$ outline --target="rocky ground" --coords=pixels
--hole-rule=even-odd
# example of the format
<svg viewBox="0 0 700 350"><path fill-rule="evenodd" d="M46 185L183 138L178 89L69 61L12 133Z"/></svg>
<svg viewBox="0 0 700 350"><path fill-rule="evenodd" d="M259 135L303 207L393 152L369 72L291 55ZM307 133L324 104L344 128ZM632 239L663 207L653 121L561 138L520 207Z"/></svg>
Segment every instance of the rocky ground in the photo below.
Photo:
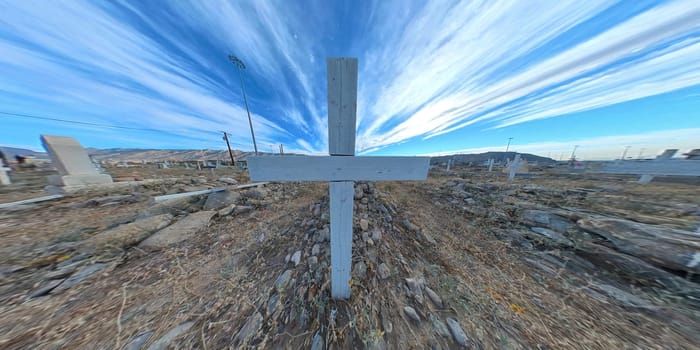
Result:
<svg viewBox="0 0 700 350"><path fill-rule="evenodd" d="M330 299L330 262L327 184L319 183L270 184L254 188L234 189L247 181L246 174L234 170L108 169L114 177L157 178L124 186L72 194L61 199L0 211L0 347L6 349L85 348L89 349L246 348L376 349L527 348L661 348L690 349L700 342L700 236L699 232L700 198L697 185L670 183L635 184L622 177L539 173L507 183L503 175L459 168L450 173L433 172L424 183L356 183L354 224L352 297L348 300ZM154 196L226 186L229 191L155 203ZM0 193L2 201L19 196L15 193ZM25 193L39 190L27 183Z"/></svg>

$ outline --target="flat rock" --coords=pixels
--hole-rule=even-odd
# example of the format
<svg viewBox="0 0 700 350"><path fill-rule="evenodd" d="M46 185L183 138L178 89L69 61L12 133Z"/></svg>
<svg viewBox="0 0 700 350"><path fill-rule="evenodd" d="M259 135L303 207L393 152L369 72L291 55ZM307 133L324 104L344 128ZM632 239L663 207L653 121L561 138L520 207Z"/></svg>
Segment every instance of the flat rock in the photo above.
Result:
<svg viewBox="0 0 700 350"><path fill-rule="evenodd" d="M583 218L577 222L578 226L585 231L597 234L608 240L616 250L637 257L654 265L668 269L696 274L700 274L700 235L694 232L668 228L663 226L640 223L628 220L602 217Z"/></svg>
<svg viewBox="0 0 700 350"><path fill-rule="evenodd" d="M229 177L221 177L217 179L219 180L217 181L222 182L229 184L234 185L238 184L238 181L236 179Z"/></svg>
<svg viewBox="0 0 700 350"><path fill-rule="evenodd" d="M189 215L181 219L175 223L163 229L152 235L140 243L139 247L143 249L160 249L176 243L178 243L188 239L207 226L212 217L216 215L216 211L201 211Z"/></svg>
<svg viewBox="0 0 700 350"><path fill-rule="evenodd" d="M49 281L39 288L29 293L30 294L26 297L29 299L40 297L46 295L63 282L65 281L63 280L51 280Z"/></svg>
<svg viewBox="0 0 700 350"><path fill-rule="evenodd" d="M451 334L446 325L443 321L442 321L436 316L432 314L430 314L429 318L434 329L438 334L446 338L450 338Z"/></svg>
<svg viewBox="0 0 700 350"><path fill-rule="evenodd" d="M97 263L92 265L87 266L74 274L70 277L66 279L59 285L50 292L53 294L59 293L79 283L80 283L99 271L105 268L107 265L103 263Z"/></svg>
<svg viewBox="0 0 700 350"><path fill-rule="evenodd" d="M140 350L147 341L149 340L153 333L153 331L148 331L138 335L126 345L125 350Z"/></svg>
<svg viewBox="0 0 700 350"><path fill-rule="evenodd" d="M300 263L301 259L301 254L303 253L299 250L298 249L290 258L290 262L294 263L295 267L296 266Z"/></svg>
<svg viewBox="0 0 700 350"><path fill-rule="evenodd" d="M549 229L541 227L531 227L531 230L539 235L547 238L553 242L560 245L571 247L574 245L573 242L566 237L559 233Z"/></svg>
<svg viewBox="0 0 700 350"><path fill-rule="evenodd" d="M137 220L130 223L120 225L102 232L86 240L84 244L91 249L106 248L111 247L121 249L137 244L146 238L154 232L163 229L171 223L173 216L169 214L161 214Z"/></svg>
<svg viewBox="0 0 700 350"><path fill-rule="evenodd" d="M241 196L239 192L224 190L226 191L213 192L208 196L203 208L205 210L219 209L219 208L233 204L234 204L239 200Z"/></svg>
<svg viewBox="0 0 700 350"><path fill-rule="evenodd" d="M320 245L318 244L314 244L312 248L311 256L317 256L320 252Z"/></svg>
<svg viewBox="0 0 700 350"><path fill-rule="evenodd" d="M385 279L391 276L391 272L389 268L385 263L381 263L377 268L377 272L379 275L381 279Z"/></svg>
<svg viewBox="0 0 700 350"><path fill-rule="evenodd" d="M379 242L381 240L382 236L382 235L381 231L377 230L374 230L372 233L371 237L375 242Z"/></svg>
<svg viewBox="0 0 700 350"><path fill-rule="evenodd" d="M447 318L447 324L454 339L457 343L463 346L467 346L468 339L465 333L459 323L455 320L451 318Z"/></svg>
<svg viewBox="0 0 700 350"><path fill-rule="evenodd" d="M422 283L418 279L412 278L406 278L405 280L407 286L414 298L418 303L422 305L424 302L422 290Z"/></svg>
<svg viewBox="0 0 700 350"><path fill-rule="evenodd" d="M231 204L219 210L218 211L218 215L221 217L229 215L236 209L236 204Z"/></svg>
<svg viewBox="0 0 700 350"><path fill-rule="evenodd" d="M362 231L367 231L369 227L369 223L368 220L364 219L361 219L360 222L360 227Z"/></svg>
<svg viewBox="0 0 700 350"><path fill-rule="evenodd" d="M286 270L279 276L275 282L274 286L276 290L281 290L285 289L291 278L292 274L292 270Z"/></svg>
<svg viewBox="0 0 700 350"><path fill-rule="evenodd" d="M425 292L428 297L433 303L436 307L442 308L443 306L442 300L438 294L428 287L426 285L424 288Z"/></svg>
<svg viewBox="0 0 700 350"><path fill-rule="evenodd" d="M194 324L194 322L186 322L177 326L169 331L149 346L146 350L162 350L166 349L171 342L176 338L189 330Z"/></svg>
<svg viewBox="0 0 700 350"><path fill-rule="evenodd" d="M256 312L248 318L243 326L239 331L234 338L234 342L240 346L247 344L249 340L253 338L257 333L262 325L263 317L259 312Z"/></svg>
<svg viewBox="0 0 700 350"><path fill-rule="evenodd" d="M365 279L367 275L367 269L366 265L363 261L359 261L361 262L356 263L352 271L353 275L360 279Z"/></svg>
<svg viewBox="0 0 700 350"><path fill-rule="evenodd" d="M413 307L407 306L405 306L403 310L406 315L411 319L414 321L419 323L421 320L421 319Z"/></svg>

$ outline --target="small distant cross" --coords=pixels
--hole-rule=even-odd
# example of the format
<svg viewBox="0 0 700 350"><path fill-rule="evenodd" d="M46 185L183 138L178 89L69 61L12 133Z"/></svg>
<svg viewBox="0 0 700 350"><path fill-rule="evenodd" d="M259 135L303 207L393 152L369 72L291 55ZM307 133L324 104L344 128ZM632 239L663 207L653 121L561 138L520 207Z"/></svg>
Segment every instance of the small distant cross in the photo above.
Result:
<svg viewBox="0 0 700 350"><path fill-rule="evenodd" d="M256 156L248 157L249 172L252 181L329 181L331 249L331 293L334 298L345 299L350 297L351 266L354 181L424 180L428 175L429 157L354 157L357 97L358 63L357 58L329 58L327 62L328 96L328 116L329 156Z"/></svg>

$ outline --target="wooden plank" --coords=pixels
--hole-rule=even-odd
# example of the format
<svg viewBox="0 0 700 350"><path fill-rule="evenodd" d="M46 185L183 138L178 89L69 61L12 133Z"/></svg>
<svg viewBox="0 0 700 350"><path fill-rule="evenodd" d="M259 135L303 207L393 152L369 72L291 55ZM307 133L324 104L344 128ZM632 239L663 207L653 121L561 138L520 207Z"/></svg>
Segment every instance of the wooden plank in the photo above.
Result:
<svg viewBox="0 0 700 350"><path fill-rule="evenodd" d="M333 298L340 299L346 299L350 297L350 285L352 262L352 235L354 186L352 181L343 181L341 182L331 182L329 187L330 201L331 265L331 293Z"/></svg>
<svg viewBox="0 0 700 350"><path fill-rule="evenodd" d="M19 205L36 203L44 201L52 200L62 198L65 196L61 195L48 195L50 196L45 196L29 199L12 202L6 203L0 203L0 209L13 207Z"/></svg>
<svg viewBox="0 0 700 350"><path fill-rule="evenodd" d="M233 187L220 187L206 190L196 191L174 194L160 196L154 197L155 202L159 202L174 199L183 198L191 196L202 195L217 192L223 191L229 189L242 189L261 186L267 184L267 182L256 182L258 183L253 183L235 186Z"/></svg>
<svg viewBox="0 0 700 350"><path fill-rule="evenodd" d="M424 180L427 176L430 158L426 157L360 157L338 156L252 156L247 158L251 181L345 181L356 180L363 181Z"/></svg>
<svg viewBox="0 0 700 350"><path fill-rule="evenodd" d="M355 147L356 120L357 98L358 66L358 58L328 58L327 63L328 108L328 131L329 155L354 155Z"/></svg>
<svg viewBox="0 0 700 350"><path fill-rule="evenodd" d="M664 160L659 159L648 161L626 161L608 164L600 172L604 173L625 174L642 175L665 176L700 176L700 161L690 160Z"/></svg>

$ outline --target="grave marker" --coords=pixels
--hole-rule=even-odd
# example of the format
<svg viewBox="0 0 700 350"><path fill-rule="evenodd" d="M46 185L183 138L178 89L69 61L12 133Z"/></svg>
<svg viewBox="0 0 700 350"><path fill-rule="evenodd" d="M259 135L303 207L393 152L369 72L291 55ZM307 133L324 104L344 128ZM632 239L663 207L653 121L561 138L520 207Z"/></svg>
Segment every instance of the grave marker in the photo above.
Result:
<svg viewBox="0 0 700 350"><path fill-rule="evenodd" d="M488 160L488 172L491 172L494 164L494 159L492 158Z"/></svg>
<svg viewBox="0 0 700 350"><path fill-rule="evenodd" d="M357 58L328 58L327 63L329 156L283 156L271 157L249 156L248 164L251 181L330 181L329 192L330 197L331 265L331 293L334 298L349 298L351 273L354 181L360 180L379 181L402 180L424 180L427 176L430 158L426 157L354 157L358 68Z"/></svg>
<svg viewBox="0 0 700 350"><path fill-rule="evenodd" d="M606 164L600 172L604 173L640 175L638 182L644 184L651 182L655 176L700 176L700 161L689 159L672 159L673 155L679 150L676 149L670 149L665 151L654 160L630 160L613 162Z"/></svg>
<svg viewBox="0 0 700 350"><path fill-rule="evenodd" d="M41 140L51 159L53 165L60 174L48 176L48 181L50 185L59 186L83 186L88 185L113 183L112 178L106 174L100 174L95 168L87 153L78 141L73 138L69 137L45 135L41 135Z"/></svg>
<svg viewBox="0 0 700 350"><path fill-rule="evenodd" d="M5 185L10 185L11 183L8 173L12 169L3 166L0 163L0 184Z"/></svg>

